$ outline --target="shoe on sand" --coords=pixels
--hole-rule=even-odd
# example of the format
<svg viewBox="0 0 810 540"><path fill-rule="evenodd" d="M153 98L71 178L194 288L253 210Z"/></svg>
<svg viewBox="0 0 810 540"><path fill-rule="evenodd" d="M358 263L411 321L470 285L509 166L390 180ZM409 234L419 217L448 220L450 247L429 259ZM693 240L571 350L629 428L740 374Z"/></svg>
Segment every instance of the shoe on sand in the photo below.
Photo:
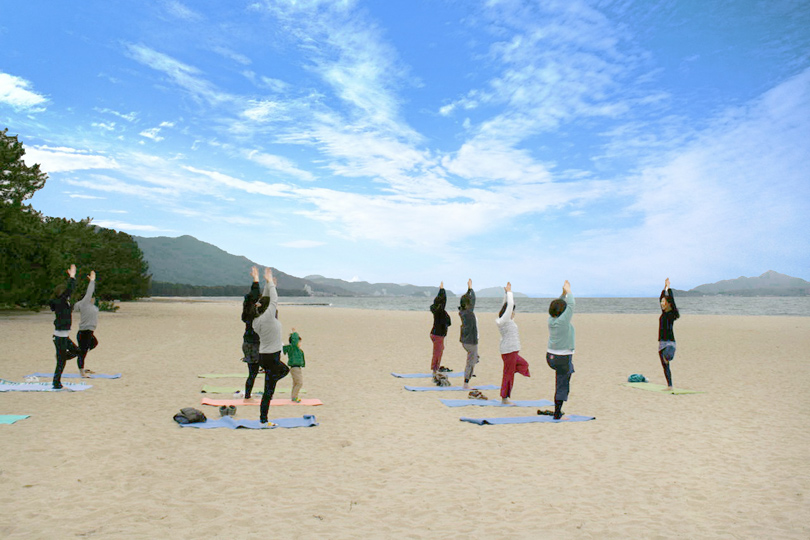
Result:
<svg viewBox="0 0 810 540"><path fill-rule="evenodd" d="M231 405L227 407L227 413L228 415L233 416L235 415L237 409L236 408L234 405Z"/></svg>
<svg viewBox="0 0 810 540"><path fill-rule="evenodd" d="M227 407L224 405L223 405L219 407L219 412L222 417L226 416L229 414L228 411L228 407Z"/></svg>

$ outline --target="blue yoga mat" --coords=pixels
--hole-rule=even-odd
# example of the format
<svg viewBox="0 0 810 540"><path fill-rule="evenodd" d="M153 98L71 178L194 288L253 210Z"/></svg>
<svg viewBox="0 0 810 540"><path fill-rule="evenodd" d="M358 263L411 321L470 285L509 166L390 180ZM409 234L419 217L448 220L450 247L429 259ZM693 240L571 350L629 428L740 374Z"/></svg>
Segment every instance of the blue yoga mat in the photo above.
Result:
<svg viewBox="0 0 810 540"><path fill-rule="evenodd" d="M491 390L498 389L501 387L494 385L477 385L465 390L462 386L447 386L443 387L437 386L423 387L409 386L407 385L403 387L409 391L468 391L473 389L484 390Z"/></svg>
<svg viewBox="0 0 810 540"><path fill-rule="evenodd" d="M479 399L439 399L443 404L449 407L480 406L505 407L542 407L553 406L553 402L546 400L513 400L511 405L506 405L502 404L500 399L483 400Z"/></svg>
<svg viewBox="0 0 810 540"><path fill-rule="evenodd" d="M482 425L509 424L534 423L548 423L571 422L576 422L594 420L595 417L575 415L566 415L562 418L558 420L553 419L553 416L545 415L535 415L537 416L515 417L491 418L475 418L461 417L460 421Z"/></svg>
<svg viewBox="0 0 810 540"><path fill-rule="evenodd" d="M209 419L205 422L185 424L177 424L183 427L189 427L205 429L219 428L234 429L240 428L251 429L274 429L263 425L256 419L235 419L229 416L225 416L218 419ZM314 415L305 415L300 418L288 418L270 419L270 421L278 425L274 427L285 428L310 427L318 425Z"/></svg>
<svg viewBox="0 0 810 540"><path fill-rule="evenodd" d="M404 374L392 372L392 376L399 378L431 378L433 377L432 373L418 373ZM459 377L463 376L463 372L444 372L442 373L448 377Z"/></svg>
<svg viewBox="0 0 810 540"><path fill-rule="evenodd" d="M13 424L18 421L27 418L31 415L0 415L0 424Z"/></svg>
<svg viewBox="0 0 810 540"><path fill-rule="evenodd" d="M113 374L89 374L89 378L108 379L114 379L121 378L122 374L121 373ZM53 372L38 372L25 376L27 377L34 376L38 377L51 378L53 377ZM61 378L80 378L80 374L70 373L68 374L63 374Z"/></svg>
<svg viewBox="0 0 810 540"><path fill-rule="evenodd" d="M16 391L37 392L79 391L86 390L93 387L91 385L72 383L64 383L62 389L58 390L54 389L51 382L45 383L40 382L36 383L19 383L2 379L0 379L0 392Z"/></svg>

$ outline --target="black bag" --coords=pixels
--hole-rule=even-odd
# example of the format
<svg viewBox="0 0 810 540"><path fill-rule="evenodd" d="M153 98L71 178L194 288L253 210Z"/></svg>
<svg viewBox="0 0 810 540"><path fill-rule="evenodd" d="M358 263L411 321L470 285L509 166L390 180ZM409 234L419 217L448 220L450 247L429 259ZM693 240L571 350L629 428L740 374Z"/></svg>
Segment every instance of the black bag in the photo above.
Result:
<svg viewBox="0 0 810 540"><path fill-rule="evenodd" d="M180 424L185 424L206 422L206 417L203 412L195 408L188 407L180 410L180 412L174 415L173 419Z"/></svg>

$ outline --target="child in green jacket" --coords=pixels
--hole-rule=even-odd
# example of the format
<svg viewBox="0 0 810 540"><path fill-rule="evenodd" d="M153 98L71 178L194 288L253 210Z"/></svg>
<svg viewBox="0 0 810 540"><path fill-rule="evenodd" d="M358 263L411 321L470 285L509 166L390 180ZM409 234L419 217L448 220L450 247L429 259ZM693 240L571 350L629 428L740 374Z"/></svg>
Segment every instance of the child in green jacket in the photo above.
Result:
<svg viewBox="0 0 810 540"><path fill-rule="evenodd" d="M304 352L299 345L302 339L293 327L292 332L289 337L289 345L283 345L283 352L288 358L287 363L290 368L290 373L292 377L293 383L291 394L291 400L294 402L301 402L298 396L303 384L303 379L302 368L305 367L305 357Z"/></svg>

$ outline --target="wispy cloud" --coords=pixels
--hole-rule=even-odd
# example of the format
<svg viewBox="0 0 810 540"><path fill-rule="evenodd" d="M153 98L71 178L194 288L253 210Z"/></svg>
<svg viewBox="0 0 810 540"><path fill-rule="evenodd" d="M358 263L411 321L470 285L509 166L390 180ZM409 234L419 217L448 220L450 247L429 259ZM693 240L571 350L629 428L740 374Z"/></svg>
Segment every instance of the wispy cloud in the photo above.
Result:
<svg viewBox="0 0 810 540"><path fill-rule="evenodd" d="M187 91L195 99L202 100L214 105L232 100L232 96L225 92L219 90L210 82L204 79L200 70L177 60L165 54L161 53L143 45L130 44L125 47L127 52L132 59L157 71L164 73L173 83Z"/></svg>
<svg viewBox="0 0 810 540"><path fill-rule="evenodd" d="M151 225L136 224L111 220L94 220L91 224L101 227L110 229L134 231L159 232L169 232L169 230Z"/></svg>
<svg viewBox="0 0 810 540"><path fill-rule="evenodd" d="M23 78L0 72L0 104L4 103L17 110L24 110L30 112L41 112L45 110L44 105L49 101L46 97L33 91L31 83Z"/></svg>
<svg viewBox="0 0 810 540"><path fill-rule="evenodd" d="M73 148L41 146L31 146L26 149L25 163L39 163L43 171L47 173L94 169L115 169L120 167L114 158L97 153Z"/></svg>
<svg viewBox="0 0 810 540"><path fill-rule="evenodd" d="M175 0L171 0L164 3L167 13L184 21L199 21L203 19L202 15L186 6L185 4Z"/></svg>

